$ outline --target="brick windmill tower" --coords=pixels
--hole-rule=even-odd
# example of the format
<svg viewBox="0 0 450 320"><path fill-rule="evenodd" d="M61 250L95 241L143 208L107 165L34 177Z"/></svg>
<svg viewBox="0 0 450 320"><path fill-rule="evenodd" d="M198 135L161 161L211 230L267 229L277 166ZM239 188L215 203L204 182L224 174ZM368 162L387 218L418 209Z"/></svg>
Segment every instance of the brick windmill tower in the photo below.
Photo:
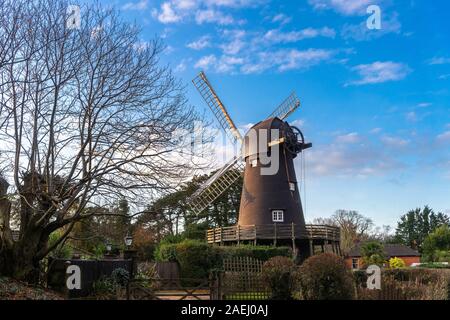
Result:
<svg viewBox="0 0 450 320"><path fill-rule="evenodd" d="M212 87L205 74L201 72L192 80L195 86L217 119L222 128L233 143L239 143L242 147L242 154L234 158L219 170L192 195L190 206L194 213L199 214L214 202L221 194L236 182L242 174L244 175L238 222L236 226L207 230L207 242L223 244L244 243L286 245L292 246L294 254L303 259L314 254L317 246L323 251L331 251L339 254L339 228L321 225L306 225L303 212L293 160L306 149L312 147L311 143L306 143L302 131L284 120L301 105L294 92L276 108L268 118L256 124L242 137L222 102Z"/></svg>

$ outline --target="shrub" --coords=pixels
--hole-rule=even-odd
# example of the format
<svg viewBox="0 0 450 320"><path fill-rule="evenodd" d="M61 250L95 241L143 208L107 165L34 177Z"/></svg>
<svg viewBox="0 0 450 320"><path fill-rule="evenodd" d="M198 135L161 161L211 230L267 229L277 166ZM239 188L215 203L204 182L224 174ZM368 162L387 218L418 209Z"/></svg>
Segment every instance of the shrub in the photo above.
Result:
<svg viewBox="0 0 450 320"><path fill-rule="evenodd" d="M56 258L68 259L71 258L73 251L68 245L64 243L61 247L61 244L56 247L51 253L51 257ZM52 232L49 237L48 244L48 248L52 246L59 240L62 235L62 231L58 230L53 232Z"/></svg>
<svg viewBox="0 0 450 320"><path fill-rule="evenodd" d="M265 262L262 269L262 279L267 282L271 290L271 300L291 300L294 287L294 281L297 267L293 261L289 258L281 256L277 256L279 257L274 257Z"/></svg>
<svg viewBox="0 0 450 320"><path fill-rule="evenodd" d="M363 244L360 249L362 258L362 262L364 266L367 266L375 264L376 265L381 266L385 263L386 257L385 259L384 246L379 242L375 241L371 241Z"/></svg>
<svg viewBox="0 0 450 320"><path fill-rule="evenodd" d="M181 276L185 278L203 279L207 278L211 269L220 267L220 263L221 261L215 248L207 244L208 243L195 240L184 240L184 241L176 245L176 253L175 251L176 261L179 263L181 271Z"/></svg>
<svg viewBox="0 0 450 320"><path fill-rule="evenodd" d="M209 272L213 270L222 268L223 260L235 257L251 257L262 261L266 261L273 257L280 256L290 257L292 254L290 248L286 247L256 246L247 245L237 246L212 246L203 241L186 239L178 243L161 242L155 250L155 260L160 261L179 262L181 276L189 278L201 278L205 279L209 276Z"/></svg>
<svg viewBox="0 0 450 320"><path fill-rule="evenodd" d="M112 272L111 276L111 280L112 278L114 284L119 287L125 287L128 283L130 279L130 273L126 270L122 268L117 268Z"/></svg>
<svg viewBox="0 0 450 320"><path fill-rule="evenodd" d="M221 258L224 259L236 257L251 257L262 261L266 261L274 257L284 256L285 257L292 257L292 252L291 248L287 247L260 246L246 245L241 245L239 246L224 246L218 248Z"/></svg>
<svg viewBox="0 0 450 320"><path fill-rule="evenodd" d="M116 299L116 289L113 280L109 277L101 277L100 279L96 280L93 284L93 295L98 299Z"/></svg>
<svg viewBox="0 0 450 320"><path fill-rule="evenodd" d="M389 267L392 269L397 269L404 268L406 265L404 261L400 258L394 257L389 260Z"/></svg>
<svg viewBox="0 0 450 320"><path fill-rule="evenodd" d="M424 260L428 262L450 262L450 227L446 225L442 225L433 232L426 237L422 245Z"/></svg>
<svg viewBox="0 0 450 320"><path fill-rule="evenodd" d="M331 253L324 253L319 255L313 256L307 259L300 268L298 280L302 297L307 300L343 300L352 299L354 295L353 277L351 272L340 257Z"/></svg>

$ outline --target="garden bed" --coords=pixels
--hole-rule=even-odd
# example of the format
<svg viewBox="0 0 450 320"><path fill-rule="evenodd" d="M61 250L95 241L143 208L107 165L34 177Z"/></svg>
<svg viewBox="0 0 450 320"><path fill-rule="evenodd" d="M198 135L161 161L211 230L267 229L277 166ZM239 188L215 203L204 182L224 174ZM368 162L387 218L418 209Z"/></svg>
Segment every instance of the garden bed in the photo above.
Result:
<svg viewBox="0 0 450 320"><path fill-rule="evenodd" d="M9 278L4 277L0 277L0 300L63 300L64 298L61 294L48 289L36 286L31 286L25 283Z"/></svg>

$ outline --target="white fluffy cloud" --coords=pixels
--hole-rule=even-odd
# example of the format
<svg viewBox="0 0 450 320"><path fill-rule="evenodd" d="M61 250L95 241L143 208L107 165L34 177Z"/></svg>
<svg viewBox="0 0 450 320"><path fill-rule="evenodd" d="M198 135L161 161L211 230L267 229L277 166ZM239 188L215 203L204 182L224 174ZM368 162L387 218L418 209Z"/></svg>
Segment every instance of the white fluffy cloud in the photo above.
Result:
<svg viewBox="0 0 450 320"><path fill-rule="evenodd" d="M398 18L398 14L393 12L390 16L384 15L382 21L381 30L375 30L377 29L372 30L368 29L365 20L358 24L345 24L341 30L341 34L344 39L352 39L358 41L366 41L378 38L388 34L400 34L401 32L402 26Z"/></svg>
<svg viewBox="0 0 450 320"><path fill-rule="evenodd" d="M357 72L360 75L361 79L356 81L351 82L347 85L358 85L373 84L382 83L390 81L398 81L403 79L413 71L406 65L402 63L398 63L390 61L382 62L378 61L370 64L364 64L358 65L353 68L353 71Z"/></svg>
<svg viewBox="0 0 450 320"><path fill-rule="evenodd" d="M221 11L216 10L212 9L207 9L205 10L200 10L196 12L195 16L195 20L197 24L210 23L216 23L220 25L230 25L235 23L235 22L234 18L230 15L229 14L225 14Z"/></svg>
<svg viewBox="0 0 450 320"><path fill-rule="evenodd" d="M210 39L211 41L210 36L206 35L205 35L194 41L187 44L187 47L196 50L201 50L203 49L211 46Z"/></svg>
<svg viewBox="0 0 450 320"><path fill-rule="evenodd" d="M286 15L287 14L279 13L274 16L271 21L275 23L278 23L282 25L286 24L292 21L292 19L291 17Z"/></svg>
<svg viewBox="0 0 450 320"><path fill-rule="evenodd" d="M265 51L258 54L256 61L252 61L243 65L241 71L245 73L259 73L271 68L275 68L280 72L297 69L306 69L323 62L330 60L335 54L334 50L316 49L311 48L306 50L288 49L281 49L274 51Z"/></svg>
<svg viewBox="0 0 450 320"><path fill-rule="evenodd" d="M256 6L264 1L246 0L167 0L161 4L159 8L153 8L152 15L153 17L162 23L167 24L184 21L186 19L194 19L198 24L209 23L215 23L221 25L240 24L244 23L244 20L235 20L232 15L224 13L222 9L227 8L231 8L235 9Z"/></svg>
<svg viewBox="0 0 450 320"><path fill-rule="evenodd" d="M369 5L375 4L381 1L365 0L308 0L309 4L313 6L317 10L333 9L333 10L344 15L362 15L366 13L366 10Z"/></svg>
<svg viewBox="0 0 450 320"><path fill-rule="evenodd" d="M437 65L450 64L450 58L448 57L434 57L427 62L431 65Z"/></svg>
<svg viewBox="0 0 450 320"><path fill-rule="evenodd" d="M325 37L334 38L336 34L335 30L327 27L324 27L319 29L312 28L308 28L297 31L284 32L278 29L273 29L266 32L264 36L264 40L274 43L287 43L300 41L308 38Z"/></svg>
<svg viewBox="0 0 450 320"><path fill-rule="evenodd" d="M174 9L172 4L170 2L166 2L161 4L161 8L160 10L154 9L152 12L152 16L158 19L158 21L159 21L164 24L168 24L178 22L182 19L182 16L177 14Z"/></svg>
<svg viewBox="0 0 450 320"><path fill-rule="evenodd" d="M140 0L142 1L135 2L131 2L125 3L122 7L123 10L143 10L147 9L148 5L148 0Z"/></svg>
<svg viewBox="0 0 450 320"><path fill-rule="evenodd" d="M450 142L450 131L447 131L440 134L437 136L437 140L440 142Z"/></svg>
<svg viewBox="0 0 450 320"><path fill-rule="evenodd" d="M361 138L359 134L355 132L353 132L348 134L342 135L340 135L336 137L336 141L339 143L345 143L352 144L357 143L361 141Z"/></svg>
<svg viewBox="0 0 450 320"><path fill-rule="evenodd" d="M404 147L408 145L410 141L399 137L388 136L386 135L381 138L381 141L385 146L397 148L402 147Z"/></svg>

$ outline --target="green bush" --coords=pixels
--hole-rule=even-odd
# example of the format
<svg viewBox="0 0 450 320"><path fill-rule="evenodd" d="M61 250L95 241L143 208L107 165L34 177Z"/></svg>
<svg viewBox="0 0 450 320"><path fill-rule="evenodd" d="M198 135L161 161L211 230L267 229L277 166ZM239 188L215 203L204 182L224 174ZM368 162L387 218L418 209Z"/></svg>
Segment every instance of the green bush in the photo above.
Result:
<svg viewBox="0 0 450 320"><path fill-rule="evenodd" d="M268 284L271 290L271 300L291 300L292 298L297 267L295 263L289 258L281 256L277 256L279 257L274 257L265 262L262 269L262 277L264 281Z"/></svg>
<svg viewBox="0 0 450 320"><path fill-rule="evenodd" d="M442 225L433 232L426 237L422 245L422 249L424 257L424 261L431 262L450 262L450 227L446 225Z"/></svg>
<svg viewBox="0 0 450 320"><path fill-rule="evenodd" d="M180 267L181 277L190 278L202 278L206 279L209 275L209 271L221 269L223 264L223 260L238 257L251 257L262 261L266 261L273 257L280 256L291 257L291 249L287 247L255 246L248 245L238 246L216 246L210 245L203 241L186 239L178 243L161 242L155 250L155 261L161 261L178 262Z"/></svg>
<svg viewBox="0 0 450 320"><path fill-rule="evenodd" d="M116 268L116 269L112 271L111 278L116 286L120 287L124 287L127 286L127 285L130 280L130 274L126 269L120 268Z"/></svg>
<svg viewBox="0 0 450 320"><path fill-rule="evenodd" d="M68 259L72 257L73 251L67 244L63 244L63 245L59 244L51 253L50 256L54 258L57 258ZM49 237L48 243L48 247L52 246L59 240L62 235L62 231L61 230L57 230L57 231L52 232Z"/></svg>
<svg viewBox="0 0 450 320"><path fill-rule="evenodd" d="M405 263L401 258L394 257L390 259L389 260L389 267L392 269L396 269L405 268L406 264Z"/></svg>
<svg viewBox="0 0 450 320"><path fill-rule="evenodd" d="M181 275L183 278L206 279L208 276L210 270L220 267L221 260L215 247L208 245L207 243L196 240L184 240L184 241L176 245L175 257L180 266Z"/></svg>
<svg viewBox="0 0 450 320"><path fill-rule="evenodd" d="M262 261L266 261L274 257L282 256L285 257L292 257L292 252L291 248L287 247L260 246L246 245L241 245L239 246L226 246L218 247L222 259L237 257L249 257L257 259Z"/></svg>
<svg viewBox="0 0 450 320"><path fill-rule="evenodd" d="M363 244L360 249L362 258L362 262L364 266L367 266L375 264L376 265L381 266L385 263L386 259L383 244L377 241L372 241Z"/></svg>
<svg viewBox="0 0 450 320"><path fill-rule="evenodd" d="M303 300L348 300L353 298L354 294L353 278L352 273L347 267L342 259L336 255L329 253L325 253L308 258L302 265L300 266L298 281Z"/></svg>

